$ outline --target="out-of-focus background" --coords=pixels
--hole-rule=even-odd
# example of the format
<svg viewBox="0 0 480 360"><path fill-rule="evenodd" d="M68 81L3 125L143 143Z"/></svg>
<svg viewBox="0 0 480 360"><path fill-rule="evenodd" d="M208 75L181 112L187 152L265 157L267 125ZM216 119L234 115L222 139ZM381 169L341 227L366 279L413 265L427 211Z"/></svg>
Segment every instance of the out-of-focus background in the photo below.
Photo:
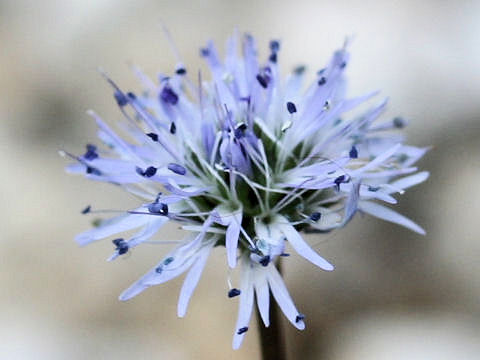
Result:
<svg viewBox="0 0 480 360"><path fill-rule="evenodd" d="M160 20L167 25L189 70L202 67L197 49L212 37L221 47L234 28L254 34L265 57L268 39L281 39L280 67L286 72L299 62L309 66L311 77L348 35L355 35L351 45L352 59L348 69L351 95L378 89L391 100L386 118L400 114L411 121L406 131L410 144L434 147L418 165L432 172L429 180L401 197L397 208L427 229L425 238L402 228L360 216L345 229L325 236L308 238L318 251L337 265L333 273L324 273L294 255L284 264L286 282L300 310L307 315L307 329L300 333L285 322L289 359L480 359L480 350L480 110L480 1L443 1L213 1L38 1L4 0L0 2L0 162L1 166L0 329L0 359L259 359L257 332L250 331L240 351L233 352L230 345L238 304L226 298L224 251L216 249L184 319L176 319L176 304L181 279L151 289L128 303L120 303L116 296L160 258L157 248L139 247L128 259L106 263L113 247L108 240L80 249L73 240L74 235L90 226L89 219L78 212L86 205L118 208L132 205L132 198L114 188L64 174L65 161L56 152L62 147L80 154L85 143L95 139L95 126L84 110L92 108L111 122L120 116L107 85L95 70L101 65L124 89L140 89L127 64L136 63L154 78L159 71L172 71L176 61L162 32ZM166 238L178 235L173 226L163 232Z"/></svg>

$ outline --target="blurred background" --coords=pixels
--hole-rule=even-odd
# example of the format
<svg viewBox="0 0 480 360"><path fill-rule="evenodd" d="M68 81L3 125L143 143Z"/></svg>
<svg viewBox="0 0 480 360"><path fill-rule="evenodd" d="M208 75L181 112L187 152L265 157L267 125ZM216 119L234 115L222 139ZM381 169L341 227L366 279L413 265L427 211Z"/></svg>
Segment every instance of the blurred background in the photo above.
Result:
<svg viewBox="0 0 480 360"><path fill-rule="evenodd" d="M184 319L176 318L176 303L182 278L149 290L128 303L120 303L116 296L162 257L156 248L140 247L127 259L106 263L113 247L108 240L80 249L72 238L90 226L90 219L79 214L87 203L99 208L122 208L133 205L132 198L112 187L64 174L65 160L58 156L58 148L80 153L88 141L95 141L95 126L85 111L91 108L112 122L120 116L108 87L96 70L101 65L124 89L140 89L127 63L135 63L153 78L159 71L172 72L176 61L161 30L160 20L167 25L189 70L203 68L197 50L211 37L221 47L234 28L253 33L265 58L269 39L281 39L280 64L285 73L301 62L309 67L311 78L349 34L354 36L348 72L351 96L378 89L391 99L386 117L400 115L411 121L406 131L409 144L434 147L418 165L431 172L430 180L399 197L398 209L424 227L428 233L424 238L397 226L359 216L347 228L328 235L308 238L318 251L336 265L336 272L326 273L293 255L284 265L286 282L299 309L307 315L307 330L299 332L284 321L289 359L480 359L480 186L480 1L472 1L246 1L115 1L111 0L45 1L1 0L0 5L0 161L1 165L0 332L0 359L259 359L255 324L239 351L231 351L231 339L237 313L237 301L227 301L224 252L216 249ZM173 226L163 232L165 238L180 236Z"/></svg>

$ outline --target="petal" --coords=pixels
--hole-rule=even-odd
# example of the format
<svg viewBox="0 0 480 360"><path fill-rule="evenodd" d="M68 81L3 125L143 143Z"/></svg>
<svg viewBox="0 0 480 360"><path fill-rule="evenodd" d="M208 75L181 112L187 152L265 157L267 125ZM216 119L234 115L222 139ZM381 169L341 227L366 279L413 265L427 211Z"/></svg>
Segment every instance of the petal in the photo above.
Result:
<svg viewBox="0 0 480 360"><path fill-rule="evenodd" d="M280 220L281 219L279 223L282 231L291 245L297 253L314 264L323 269L327 271L332 271L335 267L319 255L313 250L310 247L303 239L293 226L289 223L287 219L279 216Z"/></svg>
<svg viewBox="0 0 480 360"><path fill-rule="evenodd" d="M346 201L345 207L345 211L343 223L344 224L348 223L353 217L357 210L359 197L360 197L359 190L360 192L360 182L356 182L352 184L352 188Z"/></svg>
<svg viewBox="0 0 480 360"><path fill-rule="evenodd" d="M103 221L99 227L86 231L77 235L75 239L80 246L83 246L89 243L112 235L118 233L137 228L146 224L151 221L153 217L148 215L134 214L126 214ZM142 207L133 211L143 211Z"/></svg>
<svg viewBox="0 0 480 360"><path fill-rule="evenodd" d="M255 270L254 277L254 285L256 294L257 304L261 317L266 327L268 327L270 323L269 320L269 313L270 297L269 288L266 276L266 270L262 267L257 266Z"/></svg>
<svg viewBox="0 0 480 360"><path fill-rule="evenodd" d="M188 273L185 279L181 289L177 309L177 314L180 318L185 316L190 299L198 283L202 273L207 261L209 255L212 248L216 241L212 241L204 247L201 251L195 263L191 268Z"/></svg>
<svg viewBox="0 0 480 360"><path fill-rule="evenodd" d="M180 275L190 267L195 259L196 258L191 257L186 259L180 259L184 261L177 267L170 270L166 269L160 273L157 272L157 268L158 268L164 264L164 259L159 263L152 269L127 289L119 296L119 300L126 301L134 297L142 292L146 289L151 286L160 284L168 281Z"/></svg>
<svg viewBox="0 0 480 360"><path fill-rule="evenodd" d="M426 180L429 176L429 172L425 171L416 174L399 179L391 183L392 186L399 189L406 189L410 187L414 186Z"/></svg>
<svg viewBox="0 0 480 360"><path fill-rule="evenodd" d="M367 201L361 201L359 205L359 209L371 215L384 220L398 224L420 234L425 235L425 230L416 224L411 220L400 214L386 207L376 203Z"/></svg>
<svg viewBox="0 0 480 360"><path fill-rule="evenodd" d="M232 268L234 268L236 264L237 249L242 219L242 211L234 214L228 226L226 233L226 245L227 257L228 265Z"/></svg>
<svg viewBox="0 0 480 360"><path fill-rule="evenodd" d="M294 304L282 279L275 266L273 265L269 265L267 271L268 271L267 276L269 285L273 295L276 301L284 314L291 323L299 330L303 330L305 327L303 320L296 321L299 313Z"/></svg>
<svg viewBox="0 0 480 360"><path fill-rule="evenodd" d="M247 327L248 328L252 312L254 298L253 283L251 279L251 274L252 270L250 266L250 261L248 258L243 261L243 268L244 270L242 275L241 290L239 305L238 317L236 323L235 332L232 345L233 349L238 349L240 346L246 333L244 332L240 334L238 333L240 329Z"/></svg>

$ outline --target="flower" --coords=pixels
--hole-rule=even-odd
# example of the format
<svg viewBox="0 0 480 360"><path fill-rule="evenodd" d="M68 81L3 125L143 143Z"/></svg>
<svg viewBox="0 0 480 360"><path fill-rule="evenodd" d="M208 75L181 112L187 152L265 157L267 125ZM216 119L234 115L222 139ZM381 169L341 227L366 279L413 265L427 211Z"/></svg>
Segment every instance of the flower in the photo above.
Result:
<svg viewBox="0 0 480 360"><path fill-rule="evenodd" d="M114 184L144 200L142 204L115 217L100 222L97 227L77 235L76 240L82 246L135 228L139 231L128 239L120 238L113 240L115 248L110 260L131 252L138 245L164 242L151 240L169 220L178 222L189 235L149 271L120 295L120 300L128 300L151 286L160 284L187 272L178 303L178 316L183 317L213 247L221 245L226 247L226 268L239 268L241 281L239 289L230 287L228 298L239 297L239 311L232 347L238 348L247 332L256 294L258 308L265 326L269 326L269 310L270 292L290 322L298 329L304 329L304 316L297 310L275 265L277 258L286 255L286 243L301 256L326 271L334 270L334 266L312 249L299 233L303 230L325 232L345 226L358 211L407 227L421 235L425 231L413 222L380 203L396 204L393 195L425 180L428 172L418 172L414 164L428 149L403 145L403 138L392 131L404 127L405 121L400 118L376 123L386 106L385 100L365 108L377 92L349 99L345 94L345 69L350 59L346 46L335 52L327 66L318 72L315 81L304 90L305 67L298 67L283 82L277 63L281 43L271 40L269 57L264 65L259 65L254 38L246 34L241 41L241 56L237 52L238 36L232 37L228 43L225 59L221 60L212 42L199 51L210 68L212 79L208 81L189 76L185 67L179 63L172 76L161 75L157 85L138 69L134 69L145 87L141 95L121 90L105 73L123 117L116 131L91 111L99 129L98 136L105 146L87 145L85 154L78 156L63 152L76 161L67 167L69 172L82 174L89 179ZM94 213L89 205L82 213ZM363 106L357 115L348 113Z"/></svg>

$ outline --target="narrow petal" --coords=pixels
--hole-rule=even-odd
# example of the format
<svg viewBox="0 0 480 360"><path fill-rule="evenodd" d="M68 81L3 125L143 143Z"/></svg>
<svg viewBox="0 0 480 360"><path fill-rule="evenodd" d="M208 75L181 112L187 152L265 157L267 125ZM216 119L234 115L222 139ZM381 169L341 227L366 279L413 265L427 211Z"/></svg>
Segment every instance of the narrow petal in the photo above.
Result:
<svg viewBox="0 0 480 360"><path fill-rule="evenodd" d="M347 199L345 207L344 224L348 223L353 217L357 210L359 197L360 183L361 182L356 182L352 184L352 188Z"/></svg>
<svg viewBox="0 0 480 360"><path fill-rule="evenodd" d="M183 263L177 267L170 270L166 269L160 273L156 270L163 265L165 260L163 260L136 282L122 293L119 297L119 300L126 301L136 296L142 292L146 289L151 286L160 284L168 281L180 275L188 269L192 264L195 258L191 257L186 259L182 259Z"/></svg>
<svg viewBox="0 0 480 360"><path fill-rule="evenodd" d="M359 209L371 215L384 220L398 224L420 234L424 235L426 234L425 230L416 224L411 220L400 214L391 209L376 203L367 201L361 201L359 205Z"/></svg>
<svg viewBox="0 0 480 360"><path fill-rule="evenodd" d="M280 224L281 230L284 234L291 245L297 253L314 264L323 269L327 271L332 271L335 267L319 255L313 250L310 247L303 239L294 227L290 224L286 218L281 217Z"/></svg>
<svg viewBox="0 0 480 360"><path fill-rule="evenodd" d="M215 242L216 241L212 241L202 249L199 256L195 263L191 268L188 273L185 279L181 289L177 309L177 313L180 318L185 316L190 299L199 281L204 268L211 250Z"/></svg>
<svg viewBox="0 0 480 360"><path fill-rule="evenodd" d="M410 176L404 177L393 182L390 184L393 186L400 189L406 189L413 186L418 184L426 180L429 176L429 172L425 171L415 174Z"/></svg>
<svg viewBox="0 0 480 360"><path fill-rule="evenodd" d="M256 293L257 304L260 314L265 326L268 327L270 323L269 320L269 315L270 297L269 288L266 275L266 270L262 267L256 266L254 277L255 277L254 282L255 293Z"/></svg>
<svg viewBox="0 0 480 360"><path fill-rule="evenodd" d="M103 221L99 227L86 231L77 235L75 239L80 246L84 246L91 242L122 232L143 226L153 219L152 217L147 215L131 214L126 214ZM134 211L142 211L142 208L139 208Z"/></svg>
<svg viewBox="0 0 480 360"><path fill-rule="evenodd" d="M275 266L269 264L267 277L270 288L275 299L282 311L287 318L297 329L302 330L306 327L302 319L298 319L297 317L299 313L294 304L282 279Z"/></svg>
<svg viewBox="0 0 480 360"><path fill-rule="evenodd" d="M226 246L228 265L233 269L236 265L237 249L242 219L242 213L237 211L232 217L228 226L226 233Z"/></svg>
<svg viewBox="0 0 480 360"><path fill-rule="evenodd" d="M239 310L235 330L232 346L235 350L239 348L241 344L246 333L243 330L248 327L252 313L254 297L253 284L251 277L251 272L250 263L249 259L245 259L243 265L243 270L241 286L241 291L239 303Z"/></svg>

